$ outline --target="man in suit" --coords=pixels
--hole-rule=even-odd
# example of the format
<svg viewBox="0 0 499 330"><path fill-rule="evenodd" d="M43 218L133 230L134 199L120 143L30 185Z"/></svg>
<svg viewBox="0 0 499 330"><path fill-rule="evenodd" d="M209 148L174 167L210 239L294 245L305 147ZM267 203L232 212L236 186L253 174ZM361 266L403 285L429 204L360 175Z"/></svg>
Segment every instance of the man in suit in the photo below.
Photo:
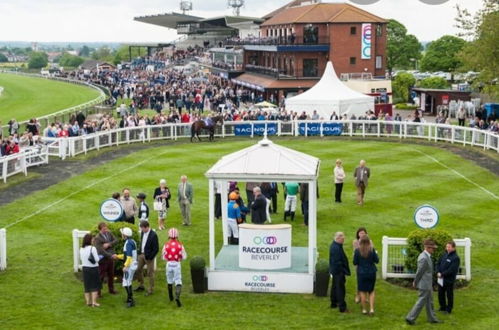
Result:
<svg viewBox="0 0 499 330"><path fill-rule="evenodd" d="M183 220L183 226L187 226L191 225L191 217L190 208L192 203L193 195L193 188L191 184L187 182L187 176L182 174L181 178L181 182L178 186L177 197L178 195L178 200Z"/></svg>
<svg viewBox="0 0 499 330"><path fill-rule="evenodd" d="M424 250L418 257L418 264L414 282L412 286L417 288L419 293L418 299L411 310L406 317L406 322L410 325L414 325L417 318L424 306L426 306L427 318L430 323L441 323L441 321L437 319L434 310L432 293L433 295L433 262L431 256L437 247L432 239L427 239L423 242Z"/></svg>
<svg viewBox="0 0 499 330"><path fill-rule="evenodd" d="M446 253L442 255L439 261L437 271L437 277L443 279L443 285L438 285L438 295L439 299L440 311L450 314L453 308L453 293L455 280L458 273L460 263L460 259L456 252L456 246L454 241L449 241L446 245ZM445 301L447 296L447 302Z"/></svg>
<svg viewBox="0 0 499 330"><path fill-rule="evenodd" d="M147 265L147 275L149 278L149 287L145 295L150 295L153 293L154 283L154 261L159 250L159 246L157 234L150 228L149 222L144 220L140 222L141 236L141 241L138 250L138 264L136 273L139 282L139 286L134 291L145 291L144 282L143 269L144 265Z"/></svg>
<svg viewBox="0 0 499 330"><path fill-rule="evenodd" d="M365 160L361 160L359 165L355 170L354 172L355 184L357 188L357 202L359 205L363 205L364 201L364 199L365 191L368 185L368 180L370 176L370 169L364 165L366 165L366 164Z"/></svg>
<svg viewBox="0 0 499 330"><path fill-rule="evenodd" d="M94 239L94 244L97 250L98 254L103 256L99 263L99 274L102 283L107 274L109 294L117 294L114 288L114 269L115 265L114 260L117 259L113 246L117 243L117 240L109 230L107 225L104 221L98 224L99 235L98 233Z"/></svg>
<svg viewBox="0 0 499 330"><path fill-rule="evenodd" d="M330 247L329 271L333 278L333 282L331 292L331 308L339 307L339 311L342 313L349 313L345 300L346 289L345 291L346 276L350 275L348 259L343 249L343 245L345 238L344 232L336 232L335 238Z"/></svg>
<svg viewBox="0 0 499 330"><path fill-rule="evenodd" d="M253 190L254 199L251 205L251 215L252 223L259 224L263 224L267 219L266 207L267 205L267 200L263 194L262 195L260 187L254 187Z"/></svg>

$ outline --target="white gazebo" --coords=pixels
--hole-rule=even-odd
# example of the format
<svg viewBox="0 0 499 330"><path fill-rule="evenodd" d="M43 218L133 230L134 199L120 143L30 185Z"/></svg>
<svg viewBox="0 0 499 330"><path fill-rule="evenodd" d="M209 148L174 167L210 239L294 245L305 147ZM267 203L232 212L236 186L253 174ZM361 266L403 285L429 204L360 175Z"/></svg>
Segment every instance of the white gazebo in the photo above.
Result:
<svg viewBox="0 0 499 330"><path fill-rule="evenodd" d="M208 290L308 293L313 293L314 272L317 255L317 223L316 219L317 207L317 179L319 174L320 160L309 155L277 145L264 137L261 141L252 146L223 157L210 169L205 174L209 181L209 253ZM291 267L282 269L240 268L239 258L242 247L228 244L227 233L227 203L228 185L229 181L246 182L282 182L291 181L308 184L309 211L308 242L308 247L290 247L291 253ZM223 246L216 256L215 248L215 234L214 193L215 181L221 185ZM284 225L260 225L256 226L260 232L267 230L271 235L273 229L282 229ZM292 227L288 225L290 234Z"/></svg>

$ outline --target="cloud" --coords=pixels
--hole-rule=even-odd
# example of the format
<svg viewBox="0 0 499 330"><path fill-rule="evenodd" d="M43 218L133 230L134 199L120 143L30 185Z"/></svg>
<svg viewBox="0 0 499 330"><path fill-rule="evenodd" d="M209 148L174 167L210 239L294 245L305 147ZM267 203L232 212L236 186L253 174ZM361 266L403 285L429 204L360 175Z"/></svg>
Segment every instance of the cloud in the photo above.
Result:
<svg viewBox="0 0 499 330"><path fill-rule="evenodd" d="M95 41L166 42L176 38L176 32L165 28L134 21L133 17L171 12L180 12L179 6L180 0L146 0L140 1L122 0L0 0L0 38L6 40L41 41ZM421 40L433 40L445 34L455 34L454 21L457 12L454 8L457 3L475 12L482 5L480 0L451 0L445 4L437 6L426 5L417 0L379 0L377 4L357 6L384 18L394 18L406 25L410 33L414 34ZM193 0L193 10L190 14L205 17L231 15L232 11L227 6L227 0ZM288 0L247 0L240 15L260 17L289 2Z"/></svg>

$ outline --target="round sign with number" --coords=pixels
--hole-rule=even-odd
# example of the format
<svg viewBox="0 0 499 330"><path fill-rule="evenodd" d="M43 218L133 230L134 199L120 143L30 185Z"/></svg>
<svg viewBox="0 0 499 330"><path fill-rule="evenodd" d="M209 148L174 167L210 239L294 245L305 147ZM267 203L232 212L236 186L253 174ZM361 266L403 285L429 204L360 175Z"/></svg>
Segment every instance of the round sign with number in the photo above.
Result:
<svg viewBox="0 0 499 330"><path fill-rule="evenodd" d="M429 205L422 205L415 210L414 216L414 220L417 225L421 228L426 229L434 228L438 224L439 220L439 214L436 208Z"/></svg>
<svg viewBox="0 0 499 330"><path fill-rule="evenodd" d="M106 200L101 204L100 211L101 216L106 220L112 222L118 221L122 217L123 211L123 207L121 203L117 200L112 198Z"/></svg>

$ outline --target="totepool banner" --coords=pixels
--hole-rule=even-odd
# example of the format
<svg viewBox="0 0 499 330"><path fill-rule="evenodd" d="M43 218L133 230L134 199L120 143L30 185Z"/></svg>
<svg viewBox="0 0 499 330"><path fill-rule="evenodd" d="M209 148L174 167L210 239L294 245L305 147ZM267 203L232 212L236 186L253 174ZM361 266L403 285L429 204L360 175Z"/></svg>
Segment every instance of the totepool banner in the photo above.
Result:
<svg viewBox="0 0 499 330"><path fill-rule="evenodd" d="M287 268L291 268L291 225L284 224L280 225L261 225L243 224L239 226L239 268L266 270L271 270Z"/></svg>
<svg viewBox="0 0 499 330"><path fill-rule="evenodd" d="M278 128L277 127L277 123L269 123L267 124L240 124L235 126L234 128L234 132L236 136L241 136L260 135L264 135L265 129L267 133L267 135L276 135L277 133Z"/></svg>
<svg viewBox="0 0 499 330"><path fill-rule="evenodd" d="M303 136L305 135L310 136L319 135L321 134L327 136L340 136L342 133L343 124L339 123L300 123L298 128L299 130L299 134Z"/></svg>
<svg viewBox="0 0 499 330"><path fill-rule="evenodd" d="M361 52L361 58L364 59L371 59L371 54L372 32L372 25L368 23L364 23L363 25L362 23Z"/></svg>

